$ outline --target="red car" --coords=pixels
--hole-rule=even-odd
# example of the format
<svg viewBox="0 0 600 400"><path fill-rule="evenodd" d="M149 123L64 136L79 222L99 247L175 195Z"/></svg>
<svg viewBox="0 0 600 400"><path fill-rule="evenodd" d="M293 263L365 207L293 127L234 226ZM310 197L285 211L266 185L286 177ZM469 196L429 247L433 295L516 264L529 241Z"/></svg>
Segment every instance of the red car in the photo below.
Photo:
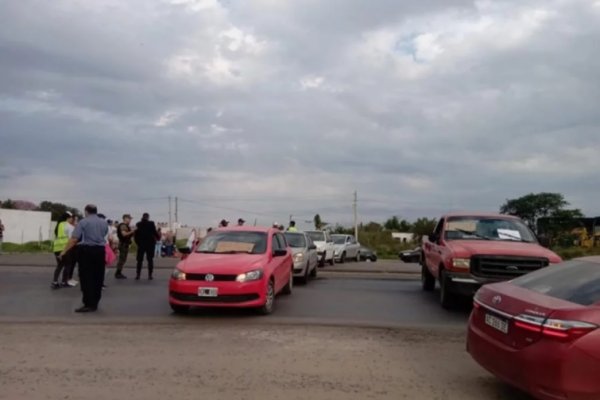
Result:
<svg viewBox="0 0 600 400"><path fill-rule="evenodd" d="M483 286L476 294L468 328L467 350L478 363L500 379L529 393L538 399L547 400L600 400L600 306L600 258L577 260L545 268L511 281Z"/></svg>
<svg viewBox="0 0 600 400"><path fill-rule="evenodd" d="M283 234L278 230L270 228L244 227L218 229L210 233L194 251L177 265L172 274L169 285L169 303L174 313L184 313L194 306L207 307L232 307L255 308L263 314L268 314L273 311L275 298L278 293L290 294L293 286L293 268L292 253Z"/></svg>

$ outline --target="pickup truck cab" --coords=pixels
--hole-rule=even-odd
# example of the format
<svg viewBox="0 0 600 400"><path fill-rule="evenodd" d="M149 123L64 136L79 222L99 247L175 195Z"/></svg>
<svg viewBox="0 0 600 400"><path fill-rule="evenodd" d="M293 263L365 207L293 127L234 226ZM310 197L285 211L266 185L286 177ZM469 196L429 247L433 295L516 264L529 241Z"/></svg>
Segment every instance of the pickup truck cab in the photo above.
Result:
<svg viewBox="0 0 600 400"><path fill-rule="evenodd" d="M448 214L440 219L432 235L423 239L421 262L422 289L426 291L433 291L437 280L440 286L440 303L445 308L451 308L459 297L473 295L481 285L515 278L533 271L562 261L558 255L541 245L533 232L517 217L499 214Z"/></svg>
<svg viewBox="0 0 600 400"><path fill-rule="evenodd" d="M332 237L334 244L334 255L335 261L342 263L349 259L351 259L355 261L359 261L360 245L356 239L353 235L337 234L333 234Z"/></svg>

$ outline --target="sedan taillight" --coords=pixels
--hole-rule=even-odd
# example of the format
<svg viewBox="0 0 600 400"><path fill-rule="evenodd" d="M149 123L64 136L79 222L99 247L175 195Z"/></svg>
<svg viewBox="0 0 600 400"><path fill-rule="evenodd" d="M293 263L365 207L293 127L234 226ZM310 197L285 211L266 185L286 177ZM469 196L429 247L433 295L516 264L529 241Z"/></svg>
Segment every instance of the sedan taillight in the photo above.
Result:
<svg viewBox="0 0 600 400"><path fill-rule="evenodd" d="M548 338L566 342L573 341L597 329L598 326L587 322L552 319L547 319L540 317L524 314L514 317L514 326L527 331L539 333Z"/></svg>

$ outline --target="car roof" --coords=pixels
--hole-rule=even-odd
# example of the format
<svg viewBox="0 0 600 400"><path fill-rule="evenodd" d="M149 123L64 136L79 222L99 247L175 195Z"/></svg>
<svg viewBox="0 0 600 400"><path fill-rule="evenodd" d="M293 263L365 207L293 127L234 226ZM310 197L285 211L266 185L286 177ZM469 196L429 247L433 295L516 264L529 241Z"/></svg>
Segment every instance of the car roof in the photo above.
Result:
<svg viewBox="0 0 600 400"><path fill-rule="evenodd" d="M493 218L510 219L519 220L520 218L511 215L505 214L485 212L451 212L453 213L448 213L443 216L443 218L456 217L476 217Z"/></svg>

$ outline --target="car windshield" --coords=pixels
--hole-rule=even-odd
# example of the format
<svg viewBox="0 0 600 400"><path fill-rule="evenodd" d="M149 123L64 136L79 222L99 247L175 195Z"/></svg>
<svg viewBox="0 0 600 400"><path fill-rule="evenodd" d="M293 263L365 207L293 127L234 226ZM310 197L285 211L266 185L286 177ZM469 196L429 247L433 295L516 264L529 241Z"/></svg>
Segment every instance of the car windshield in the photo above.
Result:
<svg viewBox="0 0 600 400"><path fill-rule="evenodd" d="M346 241L346 236L340 235L332 235L332 237L334 244L344 244Z"/></svg>
<svg viewBox="0 0 600 400"><path fill-rule="evenodd" d="M287 241L289 246L293 248L302 248L306 247L306 240L303 234L286 232L285 235Z"/></svg>
<svg viewBox="0 0 600 400"><path fill-rule="evenodd" d="M314 241L319 241L323 242L325 241L325 237L324 232L313 231L311 232L306 232L309 237Z"/></svg>
<svg viewBox="0 0 600 400"><path fill-rule="evenodd" d="M538 241L532 232L522 221L515 219L510 219L482 217L450 217L447 222L445 232L445 239L450 240L486 240L526 242L533 243Z"/></svg>
<svg viewBox="0 0 600 400"><path fill-rule="evenodd" d="M545 295L583 305L590 305L600 302L600 263L587 262L583 261L573 261L562 264L551 266L516 279L512 281L514 285L528 289Z"/></svg>
<svg viewBox="0 0 600 400"><path fill-rule="evenodd" d="M195 252L202 253L233 254L239 253L258 254L262 254L266 252L267 244L267 236L265 232L237 231L228 231L224 232L216 232L209 235L205 238Z"/></svg>

